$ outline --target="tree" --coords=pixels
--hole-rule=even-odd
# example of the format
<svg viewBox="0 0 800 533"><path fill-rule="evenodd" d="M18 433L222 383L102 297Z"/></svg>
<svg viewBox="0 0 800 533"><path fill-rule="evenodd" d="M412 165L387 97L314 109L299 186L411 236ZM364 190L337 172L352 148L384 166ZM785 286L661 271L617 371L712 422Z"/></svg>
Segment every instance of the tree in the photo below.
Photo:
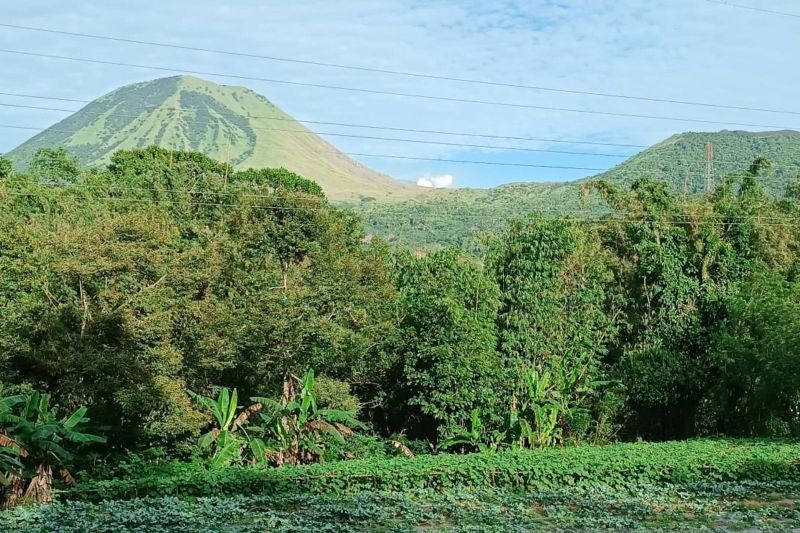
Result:
<svg viewBox="0 0 800 533"><path fill-rule="evenodd" d="M784 436L800 434L800 304L800 285L796 282L787 282L770 272L762 272L741 283L737 291L726 300L728 318L714 334L709 354L717 369L718 377L711 382L706 422L710 431L736 435L771 435Z"/></svg>
<svg viewBox="0 0 800 533"><path fill-rule="evenodd" d="M44 183L57 184L73 183L77 180L82 171L81 165L77 157L69 153L63 148L38 148L29 162L28 171L30 175Z"/></svg>
<svg viewBox="0 0 800 533"><path fill-rule="evenodd" d="M401 406L401 416L421 418L422 424L414 424L414 429L421 436L445 438L452 436L469 420L473 409L482 408L485 415L496 420L499 416L498 405L502 398L503 368L497 352L494 319L498 304L498 292L496 284L482 272L481 268L451 248L430 255L424 258L401 257L398 263L397 281L400 292L399 312L401 319L394 351L400 355L398 370L402 380L394 401Z"/></svg>
<svg viewBox="0 0 800 533"><path fill-rule="evenodd" d="M107 171L83 172L73 184L57 187L22 176L0 182L0 190L20 194L0 194L0 301L5 313L0 325L0 377L14 383L40 383L59 404L71 409L92 401L94 420L110 427L108 435L113 444L136 447L191 441L206 421L186 392L187 388L209 395L215 385L238 389L244 397L279 391L286 376L313 367L367 395L379 394L389 357L381 351L381 341L393 331L395 293L386 246L377 241L365 245L359 219L328 204L314 183L283 170L238 174L201 154L150 148L115 153Z"/></svg>
<svg viewBox="0 0 800 533"><path fill-rule="evenodd" d="M547 220L535 215L525 220L512 221L489 244L487 266L500 287L500 306L497 318L499 349L511 380L511 390L516 396L515 402L530 399L530 406L544 411L553 401L558 424L565 436L582 438L591 426L590 410L600 408L603 392L600 385L606 373L601 362L617 328L610 310L611 292L608 288L612 280L607 257L589 231L572 222ZM539 430L543 419L529 417L533 430ZM511 410L518 408L509 404Z"/></svg>
<svg viewBox="0 0 800 533"><path fill-rule="evenodd" d="M10 177L13 170L12 164L10 160L6 159L7 158L0 157L0 180L6 179Z"/></svg>
<svg viewBox="0 0 800 533"><path fill-rule="evenodd" d="M600 234L604 247L615 257L612 266L620 290L615 303L622 325L618 338L611 344L608 359L613 366L615 375L625 384L629 397L628 406L633 415L630 426L635 433L650 438L680 438L694 435L704 426L710 391L709 384L719 380L717 361L710 350L716 330L728 319L727 301L736 291L739 283L764 268L780 276L790 275L796 264L796 239L789 225L777 225L772 221L788 215L784 210L792 208L774 200L764 191L760 178L770 166L761 158L752 164L750 171L728 175L711 195L700 198L681 198L669 192L665 184L645 178L635 181L628 192L607 183L590 181L585 187L598 190L615 212L603 226Z"/></svg>

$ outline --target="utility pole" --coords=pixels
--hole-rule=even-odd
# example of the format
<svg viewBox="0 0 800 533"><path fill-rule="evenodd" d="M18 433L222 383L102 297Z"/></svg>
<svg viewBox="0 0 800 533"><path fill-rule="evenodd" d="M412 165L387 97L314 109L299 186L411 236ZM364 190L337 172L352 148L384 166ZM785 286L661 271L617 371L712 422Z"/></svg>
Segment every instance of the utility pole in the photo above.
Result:
<svg viewBox="0 0 800 533"><path fill-rule="evenodd" d="M706 147L706 192L711 193L713 189L713 159L714 155L712 142L707 142Z"/></svg>

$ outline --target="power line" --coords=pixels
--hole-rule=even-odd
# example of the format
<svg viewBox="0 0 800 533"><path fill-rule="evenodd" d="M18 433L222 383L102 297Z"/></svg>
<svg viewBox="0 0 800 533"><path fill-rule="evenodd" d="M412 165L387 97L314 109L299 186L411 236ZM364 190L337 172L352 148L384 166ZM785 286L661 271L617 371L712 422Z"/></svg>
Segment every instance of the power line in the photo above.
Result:
<svg viewBox="0 0 800 533"><path fill-rule="evenodd" d="M543 168L549 168L573 170L584 170L603 171L607 169L562 166L532 165L523 164L499 163L485 161L469 161L413 157L393 154L368 154L345 152L336 150L329 153L357 156L419 160L425 160L446 162L509 166L531 166ZM489 145L475 145L455 143L441 143L434 141L420 141L409 139L375 137L310 131L290 130L275 128L263 128L255 127L255 129L262 130L313 135L328 135L383 140L388 141L417 142L425 144L442 144L446 145L489 148ZM69 130L7 124L0 124L0 128L36 131L50 131L69 134L79 133L77 130ZM633 157L629 156L584 152L575 152L533 149L529 151L595 156ZM637 163L637 171L661 171L661 167L643 167ZM746 161L734 161L715 159L716 163L746 164ZM527 150L519 148L493 146L492 149L511 150ZM12 104L0 104L0 106ZM695 161L697 165L701 161ZM686 174L685 170L680 173ZM701 162L705 165L705 161Z"/></svg>
<svg viewBox="0 0 800 533"><path fill-rule="evenodd" d="M358 157L373 157L382 158L427 161L455 163L501 166L540 168L597 171L604 171L607 169L601 168L582 167L568 166L543 165L520 163L493 162L470 160L419 157L384 154L372 154L364 153L342 152L346 155Z"/></svg>
<svg viewBox="0 0 800 533"><path fill-rule="evenodd" d="M409 156L390 154L379 154L344 152L336 150L329 153L349 155L356 157L368 157L411 160L454 163L484 165L518 167L522 167L569 170L602 171L607 170L603 168L571 166L549 165L530 164L526 163L496 162L476 160L466 160ZM46 130L41 128L31 128L22 126L4 125L0 125L0 127L20 129L35 129ZM306 132L312 134L314 132Z"/></svg>
<svg viewBox="0 0 800 533"><path fill-rule="evenodd" d="M251 126L251 128L264 131L271 131L307 135L329 136L347 138L432 145L500 150L588 156L619 158L629 158L632 154L614 154L533 148L474 144L390 137L384 137L344 133L286 129ZM77 131L60 130L53 128L39 128L2 124L0 128L15 129L48 130L63 133L77 133ZM0 106L51 111L70 111L44 107L1 103ZM186 122L201 125L216 124L212 120L202 121L182 119ZM124 116L138 118L142 115L115 113L115 116Z"/></svg>
<svg viewBox="0 0 800 533"><path fill-rule="evenodd" d="M355 92L363 94L372 94L437 101L515 108L565 112L615 117L673 121L678 122L776 129L793 129L785 126L707 120L690 118L615 112L547 106L488 100L482 100L400 92L304 82L230 74L154 66L112 61L83 58L5 49L0 49L0 52L4 53L61 60L153 70L175 73L186 73L195 75L219 77L315 88Z"/></svg>
<svg viewBox="0 0 800 533"><path fill-rule="evenodd" d="M467 160L410 156L394 154L378 154L366 153L344 152L337 150L328 153L340 154L357 157L366 157L440 162L497 166L527 167L536 168L571 170L584 170L600 172L608 170L604 168L579 167L575 166L545 165L521 163L513 163L486 161ZM45 128L0 124L0 128L22 129L27 130L44 131ZM662 171L654 167L646 168L639 168L635 171L645 172ZM688 171L679 171L681 175L687 174L700 175L699 171L692 172ZM75 131L59 130L51 130L66 133L75 133ZM732 164L738 164L738 162L728 162ZM305 133L314 133L312 132L302 132Z"/></svg>
<svg viewBox="0 0 800 533"><path fill-rule="evenodd" d="M561 139L540 138L502 135L484 133L418 129L375 125L312 120L281 117L251 116L249 118L296 122L308 124L325 125L369 129L454 136L458 136L523 141L585 145L605 146L629 148L647 148L649 145L643 145L620 143L611 143L595 141L584 141ZM93 100L71 99L16 93L2 92L0 95L35 99L69 101L81 103L91 103ZM177 110L180 108L163 108L162 109Z"/></svg>
<svg viewBox="0 0 800 533"><path fill-rule="evenodd" d="M777 11L769 9L761 8L730 2L723 0L706 0L707 2L720 5L759 12L777 15L792 17L796 18L800 18L800 14L785 12Z"/></svg>
<svg viewBox="0 0 800 533"><path fill-rule="evenodd" d="M35 99L52 100L69 102L82 103L89 103L89 100L67 98L59 97L55 97L35 95L18 93L4 92L0 92L0 96L6 96L28 98Z"/></svg>
<svg viewBox="0 0 800 533"><path fill-rule="evenodd" d="M343 137L402 142L438 145L469 147L502 150L523 151L607 157L632 157L632 155L598 153L594 152L582 152L527 148L445 142L371 136L326 132L292 130L276 128L268 128L253 126L254 129L261 130L301 134L324 135ZM73 113L81 110L16 104L0 103L0 106L51 111ZM75 131L14 125L0 124L0 127L10 129L20 129L42 131L47 130L65 133L78 133ZM186 122L198 124L212 124L212 121L200 121L183 118ZM123 116L140 119L141 115L117 113L117 116ZM723 163L740 164L740 161L714 160L718 162ZM583 170L599 170L583 168L564 167L568 169ZM186 111L182 108L163 108L167 110ZM248 117L272 120L274 117ZM374 157L385 157L377 154L370 154ZM275 117L276 120L293 120ZM369 154L346 154L350 155L371 155ZM489 162L482 162L481 164L489 164ZM93 112L99 115L101 112Z"/></svg>
<svg viewBox="0 0 800 533"><path fill-rule="evenodd" d="M37 27L0 23L0 26L19 30L40 32L77 37L185 50L292 63L400 76L492 86L534 90L548 92L651 102L676 104L721 109L740 110L770 113L800 115L800 111L795 111L720 104L713 103L619 94L531 85L438 75L342 64L240 52L151 41L66 31ZM742 7L746 7L719 1L719 3ZM761 11L771 11L755 9Z"/></svg>

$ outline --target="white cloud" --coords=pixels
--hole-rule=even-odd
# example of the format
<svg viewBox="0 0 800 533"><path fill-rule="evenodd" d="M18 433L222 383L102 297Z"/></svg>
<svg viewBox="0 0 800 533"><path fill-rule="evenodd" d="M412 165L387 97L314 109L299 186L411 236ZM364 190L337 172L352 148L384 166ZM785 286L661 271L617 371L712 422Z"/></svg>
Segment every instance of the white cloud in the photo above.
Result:
<svg viewBox="0 0 800 533"><path fill-rule="evenodd" d="M449 174L434 176L427 174L418 179L416 184L421 187L434 188L443 188L452 187L455 181L453 176Z"/></svg>

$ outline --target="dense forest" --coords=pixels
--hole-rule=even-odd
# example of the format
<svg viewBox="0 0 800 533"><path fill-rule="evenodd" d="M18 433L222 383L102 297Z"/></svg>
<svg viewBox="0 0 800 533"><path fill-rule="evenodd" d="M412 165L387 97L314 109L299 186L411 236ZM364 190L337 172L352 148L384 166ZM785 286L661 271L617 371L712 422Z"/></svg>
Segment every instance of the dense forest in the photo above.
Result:
<svg viewBox="0 0 800 533"><path fill-rule="evenodd" d="M1 461L6 501L27 497L47 502L54 476L71 485L78 472L98 479L120 475L125 456L156 462L207 460L219 466L256 463L275 466L362 457L387 444L404 454L538 448L641 438L656 441L708 436L797 436L800 432L800 183L792 180L779 196L765 187L775 170L763 157L726 176L709 195L689 196L671 190L666 183L641 177L623 187L601 180L583 182L579 193L602 208L603 216L585 218L528 212L483 237L469 252L451 246L427 254L393 247L366 235L357 214L329 203L318 185L283 169L236 171L201 154L150 148L117 152L104 170L84 170L65 150L39 149L24 174L0 159L0 383Z"/></svg>

